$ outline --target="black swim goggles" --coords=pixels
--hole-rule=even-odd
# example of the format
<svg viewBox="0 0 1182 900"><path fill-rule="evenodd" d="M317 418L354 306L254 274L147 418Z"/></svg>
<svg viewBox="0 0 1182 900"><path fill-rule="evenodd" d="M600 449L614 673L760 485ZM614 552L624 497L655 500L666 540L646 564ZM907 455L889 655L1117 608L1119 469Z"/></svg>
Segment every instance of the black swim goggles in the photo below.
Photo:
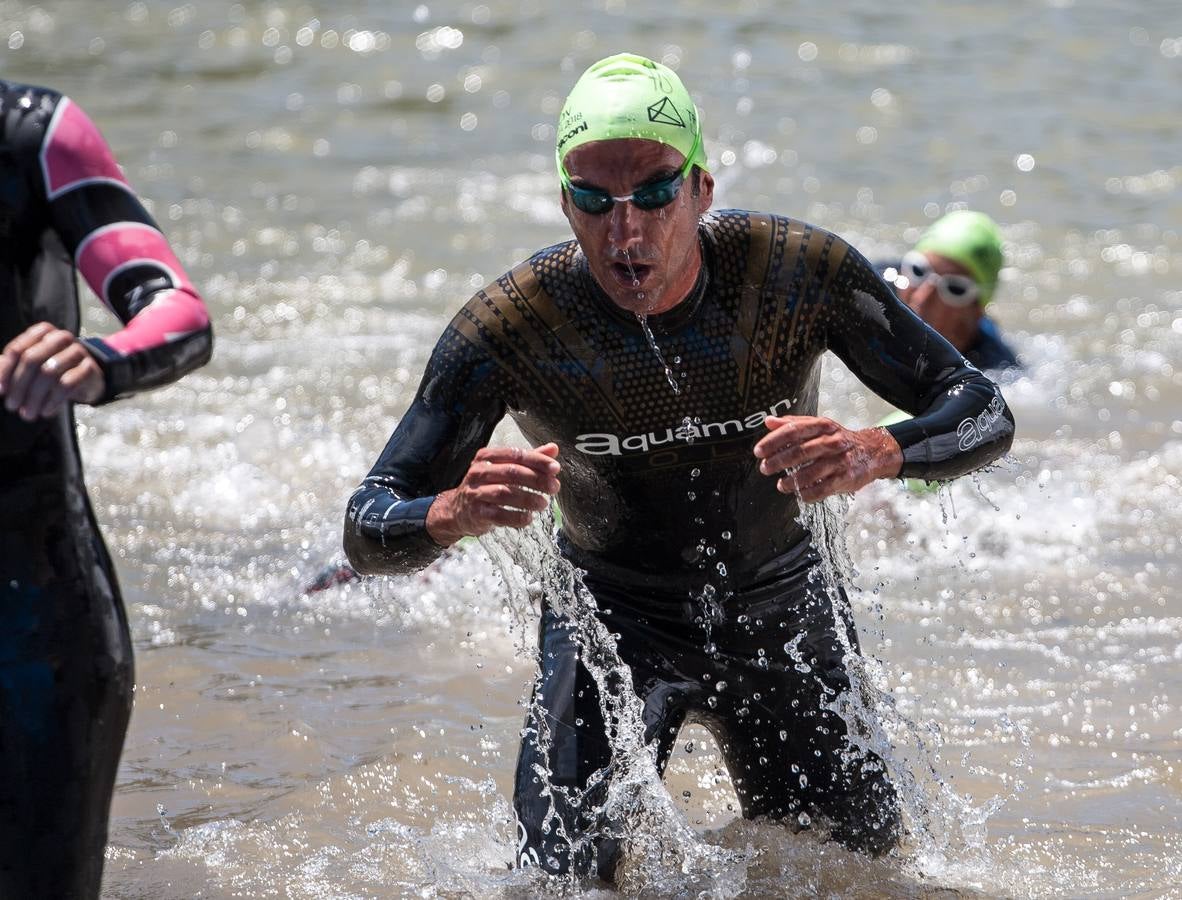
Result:
<svg viewBox="0 0 1182 900"><path fill-rule="evenodd" d="M631 202L640 210L653 210L666 206L675 199L692 165L693 153L677 172L670 176L638 187L628 196L614 196L599 188L583 187L573 184L564 168L560 172L562 185L568 191L574 205L582 211L592 215L599 215L607 212L617 202Z"/></svg>

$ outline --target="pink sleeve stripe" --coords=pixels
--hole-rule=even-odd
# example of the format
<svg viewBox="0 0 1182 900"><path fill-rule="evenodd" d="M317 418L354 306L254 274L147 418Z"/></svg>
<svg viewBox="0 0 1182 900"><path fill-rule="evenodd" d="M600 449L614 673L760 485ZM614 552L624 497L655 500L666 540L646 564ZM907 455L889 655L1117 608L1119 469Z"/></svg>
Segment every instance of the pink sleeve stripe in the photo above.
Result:
<svg viewBox="0 0 1182 900"><path fill-rule="evenodd" d="M47 195L50 201L67 191L85 184L97 182L112 182L126 187L127 183L101 133L80 107L63 97L59 102L50 121L40 152L40 162Z"/></svg>
<svg viewBox="0 0 1182 900"><path fill-rule="evenodd" d="M206 327L209 321L206 308L200 297L188 289L161 291L153 301L133 318L124 329L104 339L106 344L123 355L157 347L177 340Z"/></svg>
<svg viewBox="0 0 1182 900"><path fill-rule="evenodd" d="M108 306L112 306L108 291L111 280L120 271L133 264L152 263L164 269L172 279L174 287L192 289L192 285L164 236L156 229L146 224L126 221L106 225L90 233L80 244L75 254L75 263L90 287Z"/></svg>

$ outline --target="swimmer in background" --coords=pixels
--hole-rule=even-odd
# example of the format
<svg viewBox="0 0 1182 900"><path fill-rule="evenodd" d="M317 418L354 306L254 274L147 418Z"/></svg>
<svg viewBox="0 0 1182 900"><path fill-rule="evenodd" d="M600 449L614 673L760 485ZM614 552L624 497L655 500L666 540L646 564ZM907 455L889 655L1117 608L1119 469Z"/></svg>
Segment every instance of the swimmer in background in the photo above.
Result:
<svg viewBox="0 0 1182 900"><path fill-rule="evenodd" d="M876 267L902 300L919 316L964 355L967 361L981 370L996 373L1022 368L1017 355L1004 340L996 321L986 314L986 308L995 295L1004 258L1002 239L996 224L989 216L977 211L960 210L949 213L931 225L913 248L899 260L879 263ZM905 480L906 487L913 492L935 491L939 482L910 478ZM897 408L880 419L876 424L883 427L906 421L910 416Z"/></svg>
<svg viewBox="0 0 1182 900"><path fill-rule="evenodd" d="M131 639L114 569L97 526L84 483L72 405L99 405L175 380L209 360L213 340L206 307L150 215L128 185L106 142L80 107L53 90L0 80L0 387L0 770L0 897L85 899L99 896L110 805L122 745L132 707L133 667ZM76 272L124 325L106 338L80 338Z"/></svg>
<svg viewBox="0 0 1182 900"><path fill-rule="evenodd" d="M914 247L899 260L877 265L884 278L911 309L962 353L968 361L981 370L998 372L1021 366L1016 354L1005 341L995 320L987 315L986 308L995 295L1004 258L1001 235L993 220L982 212L959 210L947 214L928 228Z"/></svg>

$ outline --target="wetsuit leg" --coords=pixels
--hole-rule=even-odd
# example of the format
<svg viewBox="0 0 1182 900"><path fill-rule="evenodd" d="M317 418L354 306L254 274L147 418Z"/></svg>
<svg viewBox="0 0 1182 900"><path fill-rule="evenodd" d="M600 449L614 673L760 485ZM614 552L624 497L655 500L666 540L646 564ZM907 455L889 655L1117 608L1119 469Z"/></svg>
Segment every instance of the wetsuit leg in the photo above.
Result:
<svg viewBox="0 0 1182 900"><path fill-rule="evenodd" d="M545 609L540 626L541 678L525 725L516 774L514 806L517 817L519 866L539 866L553 875L598 876L610 882L618 858L619 842L603 833L613 830L600 812L613 771L612 751L600 706L597 684L582 662L569 621ZM662 771L686 712L676 685L652 674L651 661L642 652L652 644L642 624L615 613L601 617L618 636L618 655L631 668L632 686L644 703L645 743L656 741L658 767ZM610 601L599 594L600 608L609 608Z"/></svg>
<svg viewBox="0 0 1182 900"><path fill-rule="evenodd" d="M849 848L879 856L896 845L901 830L897 798L881 759L875 753L858 749L847 738L847 724L832 707L852 690L842 643L837 634L832 604L826 596L808 587L803 594L792 592L782 601L752 603L743 623L732 622L719 642L728 657L730 702L719 710L721 748L746 817L767 816L807 827L813 819L824 818L833 838ZM858 652L857 639L843 594L841 619L854 654Z"/></svg>
<svg viewBox="0 0 1182 900"><path fill-rule="evenodd" d="M25 522L19 532L0 530L0 764L0 897L95 898L99 896L111 795L131 708L133 675L130 635L110 563L96 531L82 548L63 538L60 520Z"/></svg>

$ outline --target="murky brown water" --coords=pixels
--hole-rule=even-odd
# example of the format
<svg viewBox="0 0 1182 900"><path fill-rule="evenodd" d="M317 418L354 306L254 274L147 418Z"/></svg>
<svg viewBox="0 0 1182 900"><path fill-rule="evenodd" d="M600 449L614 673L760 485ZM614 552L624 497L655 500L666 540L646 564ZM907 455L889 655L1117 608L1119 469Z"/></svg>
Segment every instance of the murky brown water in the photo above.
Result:
<svg viewBox="0 0 1182 900"><path fill-rule="evenodd" d="M513 845L507 798L531 666L499 576L477 547L420 576L300 596L300 584L337 550L344 503L409 401L430 348L451 312L477 287L531 251L565 237L552 171L553 122L564 92L588 61L623 48L665 59L678 68L700 104L721 205L770 209L812 220L851 239L870 255L899 251L950 203L982 208L1001 221L1011 254L995 313L1031 367L1005 388L1020 425L1012 456L1000 468L937 495L910 496L885 483L859 495L847 515L864 646L882 663L877 683L894 698L895 764L913 775L912 797L932 807L931 840L901 860L871 863L770 826L734 820L734 799L708 735L687 731L667 781L672 797L709 843L766 852L713 881L666 883L654 892L805 896L1175 896L1182 892L1182 620L1178 534L1182 533L1182 163L1182 13L1174 0L913 5L657 2L332 3L0 2L0 57L5 77L49 84L73 95L100 124L211 303L218 340L214 362L178 386L81 416L90 485L127 594L138 652L137 702L114 807L106 896L124 898L529 895L544 887L506 869ZM834 362L825 375L823 410L848 424L870 424L885 408ZM86 319L92 332L111 327L95 302Z"/></svg>

